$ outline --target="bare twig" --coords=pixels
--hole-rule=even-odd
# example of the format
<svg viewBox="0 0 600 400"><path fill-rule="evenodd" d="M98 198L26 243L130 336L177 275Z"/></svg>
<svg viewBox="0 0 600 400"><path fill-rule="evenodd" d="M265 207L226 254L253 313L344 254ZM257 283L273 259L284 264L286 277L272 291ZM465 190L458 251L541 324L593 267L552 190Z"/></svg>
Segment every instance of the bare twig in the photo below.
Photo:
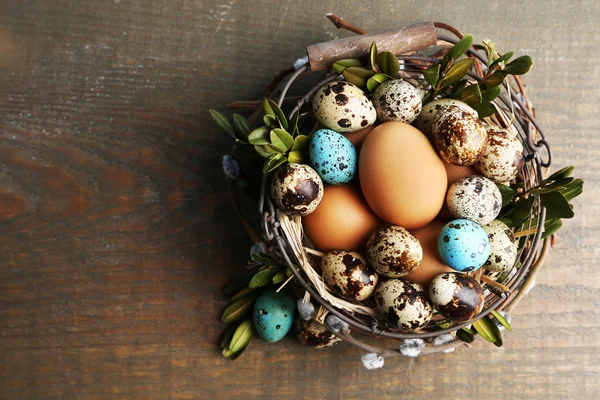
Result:
<svg viewBox="0 0 600 400"><path fill-rule="evenodd" d="M337 16L331 13L329 13L325 16L339 29L344 29L354 33L362 35L367 33L367 32L344 21L343 18Z"/></svg>

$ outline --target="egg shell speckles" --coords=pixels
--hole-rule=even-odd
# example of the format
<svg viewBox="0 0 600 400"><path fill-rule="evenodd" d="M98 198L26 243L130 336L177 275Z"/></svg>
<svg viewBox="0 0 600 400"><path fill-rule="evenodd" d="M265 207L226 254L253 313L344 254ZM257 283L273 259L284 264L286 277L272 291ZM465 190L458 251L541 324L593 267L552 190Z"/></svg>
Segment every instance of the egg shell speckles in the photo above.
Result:
<svg viewBox="0 0 600 400"><path fill-rule="evenodd" d="M270 189L271 198L275 204L280 210L289 215L298 214L304 216L309 214L315 210L323 198L324 190L322 181L318 174L309 166L304 164L288 163L279 168L272 179Z"/></svg>
<svg viewBox="0 0 600 400"><path fill-rule="evenodd" d="M484 297L481 285L476 280L469 276L461 273L451 272L437 276L431 283L429 289L429 295L432 303L441 315L450 320L456 322L463 322L468 321L476 317L481 311L484 305Z"/></svg>
<svg viewBox="0 0 600 400"><path fill-rule="evenodd" d="M422 105L421 97L419 91L409 83L399 79L394 79L381 83L374 92L372 98L377 114L377 119L381 122L398 121L396 122L412 123L417 118L421 111Z"/></svg>
<svg viewBox="0 0 600 400"><path fill-rule="evenodd" d="M433 309L427 298L427 295L420 284L413 283L402 279L391 279L381 283L377 288L374 297L378 307L379 312L394 325L403 330L408 332L412 332L426 326L432 316Z"/></svg>
<svg viewBox="0 0 600 400"><path fill-rule="evenodd" d="M462 272L466 272L473 271L481 267L488 259L490 252L490 246L488 237L484 229L479 225L472 221L464 219L457 219L450 222L443 227L438 237L438 250L442 259L448 266L457 271Z"/></svg>
<svg viewBox="0 0 600 400"><path fill-rule="evenodd" d="M495 220L483 227L488 236L490 244L490 255L483 268L496 272L508 272L514 267L518 254L518 244L511 229L506 224L499 220Z"/></svg>
<svg viewBox="0 0 600 400"><path fill-rule="evenodd" d="M502 198L500 191L494 183L485 177L477 175L473 175L458 180L449 187L446 197L446 204L451 214L456 218L463 218L468 219L482 225L488 224L496 218L501 210Z"/></svg>
<svg viewBox="0 0 600 400"><path fill-rule="evenodd" d="M440 110L444 107L452 105L460 107L463 110L476 117L478 116L476 111L465 103L459 100L447 98L442 98L430 102L423 106L421 112L418 117L414 122L413 125L427 136L431 137L434 118Z"/></svg>
<svg viewBox="0 0 600 400"><path fill-rule="evenodd" d="M405 229L399 226L392 225L383 228L373 234L367 243L367 258L377 273L390 277L395 278L407 275L418 267L423 257L423 250L418 240L409 232Z"/></svg>
<svg viewBox="0 0 600 400"><path fill-rule="evenodd" d="M296 337L300 343L310 347L319 348L329 347L341 341L341 339L336 336L321 324L313 320L308 321L298 320L296 323Z"/></svg>
<svg viewBox="0 0 600 400"><path fill-rule="evenodd" d="M506 130L493 126L487 127L488 135L488 142L483 152L475 166L484 176L495 182L506 182L516 178L519 171L524 165L523 152L523 145L517 136Z"/></svg>
<svg viewBox="0 0 600 400"><path fill-rule="evenodd" d="M309 155L311 163L324 182L332 184L341 184L350 182L355 176L357 168L357 153L355 148L349 140L339 133L328 129L320 129L312 135L309 148Z"/></svg>
<svg viewBox="0 0 600 400"><path fill-rule="evenodd" d="M432 136L434 145L439 154L444 161L458 165L474 165L483 152L487 141L487 132L484 126L478 118L470 114L459 107L455 106L445 106L437 114L434 119L432 130Z"/></svg>
<svg viewBox="0 0 600 400"><path fill-rule="evenodd" d="M291 296L284 292L277 292L270 290L264 292L256 299L253 310L253 323L258 335L265 340L272 343L281 340L290 330L293 324L296 306L296 302Z"/></svg>
<svg viewBox="0 0 600 400"><path fill-rule="evenodd" d="M362 90L349 82L341 81L334 81L323 85L317 91L314 96L312 105L314 114L316 118L321 124L330 129L340 132L355 132L373 124L376 120L377 114L372 102L366 96Z"/></svg>
<svg viewBox="0 0 600 400"><path fill-rule="evenodd" d="M371 296L378 282L378 277L374 270L367 265L367 260L357 252L339 251L328 252L322 259L321 264L324 280L328 287L339 294L343 297L351 300L362 301Z"/></svg>

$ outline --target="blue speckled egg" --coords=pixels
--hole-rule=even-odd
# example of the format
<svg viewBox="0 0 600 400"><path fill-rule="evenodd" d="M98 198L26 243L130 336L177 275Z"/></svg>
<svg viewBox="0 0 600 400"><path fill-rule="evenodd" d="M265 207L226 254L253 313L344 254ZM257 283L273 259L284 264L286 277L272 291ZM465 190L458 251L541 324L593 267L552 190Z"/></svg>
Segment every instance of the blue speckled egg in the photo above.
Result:
<svg viewBox="0 0 600 400"><path fill-rule="evenodd" d="M350 182L355 176L357 165L357 158L356 149L348 139L341 134L329 129L320 129L313 134L311 140L309 148L309 154L312 165L323 181L332 184L341 184Z"/></svg>
<svg viewBox="0 0 600 400"><path fill-rule="evenodd" d="M466 272L473 271L481 267L488 259L490 252L490 245L488 237L485 231L481 226L474 222L466 219L456 219L446 224L442 229L438 237L438 249L441 257L444 262L453 269L460 272Z"/></svg>
<svg viewBox="0 0 600 400"><path fill-rule="evenodd" d="M293 324L296 305L295 301L289 294L282 292L277 293L273 290L262 292L256 300L253 310L253 318L254 326L259 336L265 340L272 343L281 340L290 330Z"/></svg>

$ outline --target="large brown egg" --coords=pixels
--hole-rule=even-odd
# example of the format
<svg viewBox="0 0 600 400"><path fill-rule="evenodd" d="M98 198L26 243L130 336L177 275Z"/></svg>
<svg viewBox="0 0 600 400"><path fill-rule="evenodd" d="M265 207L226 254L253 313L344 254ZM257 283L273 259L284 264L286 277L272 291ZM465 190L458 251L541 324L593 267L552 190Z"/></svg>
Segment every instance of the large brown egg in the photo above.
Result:
<svg viewBox="0 0 600 400"><path fill-rule="evenodd" d="M316 210L303 218L303 225L304 231L315 248L321 251L326 252L337 250L362 251L370 235L380 227L383 223L370 209L357 186L350 184L344 185L326 185L324 189L324 195Z"/></svg>
<svg viewBox="0 0 600 400"><path fill-rule="evenodd" d="M375 127L377 125L372 125L365 128L355 132L341 133L353 144L358 152L361 148L363 143L366 138Z"/></svg>
<svg viewBox="0 0 600 400"><path fill-rule="evenodd" d="M447 186L446 170L443 163L426 137L418 130L410 125L400 122L387 122L376 127L365 139L359 156L359 175L362 191L369 205L376 214L385 221L409 229L417 229L426 225L435 218L443 204Z"/></svg>
<svg viewBox="0 0 600 400"><path fill-rule="evenodd" d="M428 289L431 282L436 276L448 272L454 271L444 263L441 258L438 251L437 242L439 234L444 226L444 223L436 219L424 227L412 232L413 236L417 238L421 245L423 253L422 259L418 267L413 271L404 277L406 280L417 283Z"/></svg>

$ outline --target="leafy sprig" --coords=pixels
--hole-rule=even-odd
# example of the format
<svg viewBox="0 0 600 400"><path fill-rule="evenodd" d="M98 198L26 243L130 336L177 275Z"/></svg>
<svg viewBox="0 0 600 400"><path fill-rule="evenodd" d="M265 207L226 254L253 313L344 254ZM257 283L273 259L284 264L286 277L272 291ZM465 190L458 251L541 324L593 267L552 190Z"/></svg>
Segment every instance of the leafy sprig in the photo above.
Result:
<svg viewBox="0 0 600 400"><path fill-rule="evenodd" d="M499 325L504 326L508 331L512 331L512 327L508 321L503 315L493 309L490 314L492 315L481 318L473 323L470 328L467 327L457 330L456 335L461 340L468 343L472 343L476 335L480 336L485 340L494 344L498 347L502 347L503 341Z"/></svg>

